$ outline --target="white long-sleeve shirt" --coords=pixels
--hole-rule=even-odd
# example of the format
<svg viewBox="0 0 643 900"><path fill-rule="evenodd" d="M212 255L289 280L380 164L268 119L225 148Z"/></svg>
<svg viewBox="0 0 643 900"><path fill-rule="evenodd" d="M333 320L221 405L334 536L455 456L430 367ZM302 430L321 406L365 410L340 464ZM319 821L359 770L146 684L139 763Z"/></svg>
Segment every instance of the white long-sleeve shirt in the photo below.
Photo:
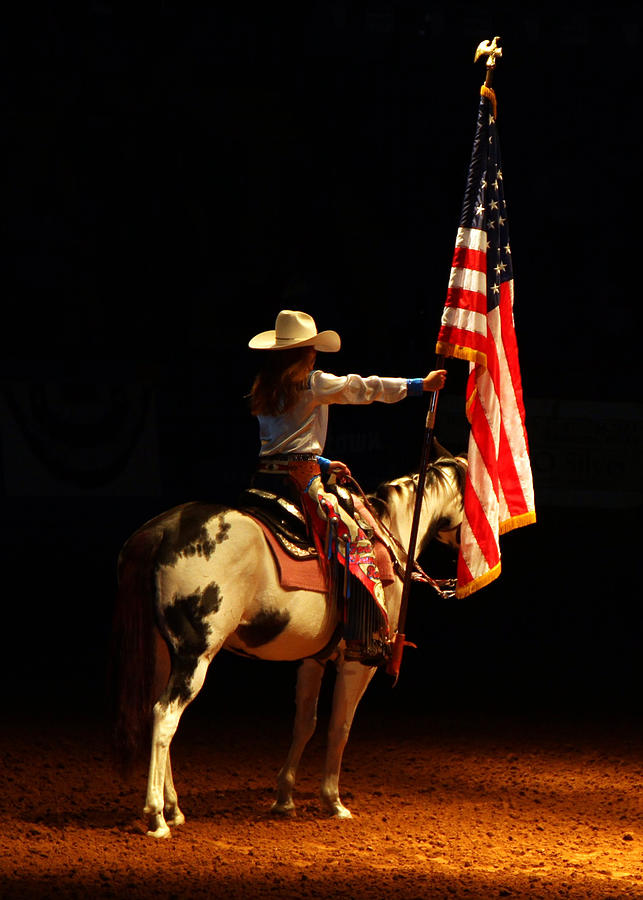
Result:
<svg viewBox="0 0 643 900"><path fill-rule="evenodd" d="M328 423L328 406L333 403L362 405L378 401L388 403L398 402L406 397L410 388L412 393L421 393L421 379L391 378L371 376L365 378L355 374L339 376L316 370L310 374L307 388L302 391L295 405L284 414L272 416L259 415L261 449L260 456L288 453L309 453L321 455L325 445Z"/></svg>

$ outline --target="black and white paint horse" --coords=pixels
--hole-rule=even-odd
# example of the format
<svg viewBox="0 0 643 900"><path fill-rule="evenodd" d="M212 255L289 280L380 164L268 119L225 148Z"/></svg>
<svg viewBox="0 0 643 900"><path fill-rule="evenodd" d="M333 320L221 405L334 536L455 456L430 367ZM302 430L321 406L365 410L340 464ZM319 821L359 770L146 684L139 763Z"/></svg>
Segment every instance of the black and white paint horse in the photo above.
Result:
<svg viewBox="0 0 643 900"><path fill-rule="evenodd" d="M234 509L192 502L175 508L146 523L126 542L119 557L119 584L114 623L118 718L116 732L119 742L134 750L144 737L146 716L152 720L152 741L145 809L151 837L167 837L172 826L184 823L172 777L169 748L183 711L201 690L210 663L222 648L265 660L303 660L298 670L295 720L291 747L279 777L273 813L294 813L293 791L298 763L316 725L317 703L325 667L313 658L331 644L338 622L338 611L323 593L281 588L275 560L260 528L250 516ZM321 793L322 808L330 815L346 819L351 815L339 797L339 770L355 710L376 669L354 661L344 661L341 642L329 656L337 667ZM432 537L451 543L462 518L462 491L466 461L459 457L442 457L428 467L418 535L418 554ZM407 476L386 483L379 488L377 504L383 524L403 547L408 545L414 509L416 480ZM401 578L385 589L387 611L392 635L397 627L402 590ZM163 647L159 635L168 647L171 666L162 672Z"/></svg>

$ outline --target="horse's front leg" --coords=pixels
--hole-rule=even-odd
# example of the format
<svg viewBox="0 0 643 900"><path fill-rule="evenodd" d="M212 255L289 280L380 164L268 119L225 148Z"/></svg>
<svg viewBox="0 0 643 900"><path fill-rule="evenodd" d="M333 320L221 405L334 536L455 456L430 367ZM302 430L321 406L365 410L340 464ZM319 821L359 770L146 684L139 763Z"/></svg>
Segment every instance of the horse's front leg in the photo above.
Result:
<svg viewBox="0 0 643 900"><path fill-rule="evenodd" d="M346 662L342 660L337 667L337 676L334 689L328 736L328 743L324 773L321 789L321 801L324 808L330 815L339 818L351 818L351 813L342 803L339 796L339 776L343 755L356 709L376 670L376 667L367 667L358 662Z"/></svg>
<svg viewBox="0 0 643 900"><path fill-rule="evenodd" d="M277 789L277 797L271 808L271 813L283 815L294 815L295 805L292 796L296 778L297 769L304 749L314 732L317 720L317 706L325 665L312 659L305 659L298 668L296 688L296 708L292 739L287 758L278 776Z"/></svg>

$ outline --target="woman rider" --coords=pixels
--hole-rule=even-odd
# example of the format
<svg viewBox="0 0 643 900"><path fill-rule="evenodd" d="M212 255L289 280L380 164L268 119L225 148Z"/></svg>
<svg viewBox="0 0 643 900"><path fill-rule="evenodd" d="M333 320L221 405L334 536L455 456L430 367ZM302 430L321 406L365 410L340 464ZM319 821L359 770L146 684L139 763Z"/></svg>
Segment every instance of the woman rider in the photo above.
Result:
<svg viewBox="0 0 643 900"><path fill-rule="evenodd" d="M265 351L263 364L255 378L250 394L250 408L259 421L260 441L258 475L264 487L268 481L278 485L274 492L289 495L317 513L319 523L338 518L348 539L354 544L366 537L354 519L338 504L336 496L324 488L329 478L341 479L351 474L345 463L323 457L327 431L329 405L334 404L364 405L374 402L395 403L409 396L421 396L424 391L440 390L446 381L446 369L433 370L424 378L362 377L356 374L337 376L314 367L317 352L337 352L342 344L336 331L318 331L313 317L301 311L281 310L277 316L275 328L255 335L249 342L249 348ZM383 604L383 590L376 571L370 566L374 597Z"/></svg>

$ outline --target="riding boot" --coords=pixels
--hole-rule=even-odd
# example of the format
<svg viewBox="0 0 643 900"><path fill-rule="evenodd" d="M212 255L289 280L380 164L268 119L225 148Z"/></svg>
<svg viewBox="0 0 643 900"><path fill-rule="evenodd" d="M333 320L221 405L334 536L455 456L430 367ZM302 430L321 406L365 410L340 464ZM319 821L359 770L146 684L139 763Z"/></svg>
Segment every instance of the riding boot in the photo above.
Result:
<svg viewBox="0 0 643 900"><path fill-rule="evenodd" d="M348 534L348 538L351 543L356 542L359 538L359 528L357 524L342 507L339 503L335 495L324 490L324 488L321 476L317 476L310 480L307 491L310 497L316 502L319 515L327 521L338 518L344 526Z"/></svg>

